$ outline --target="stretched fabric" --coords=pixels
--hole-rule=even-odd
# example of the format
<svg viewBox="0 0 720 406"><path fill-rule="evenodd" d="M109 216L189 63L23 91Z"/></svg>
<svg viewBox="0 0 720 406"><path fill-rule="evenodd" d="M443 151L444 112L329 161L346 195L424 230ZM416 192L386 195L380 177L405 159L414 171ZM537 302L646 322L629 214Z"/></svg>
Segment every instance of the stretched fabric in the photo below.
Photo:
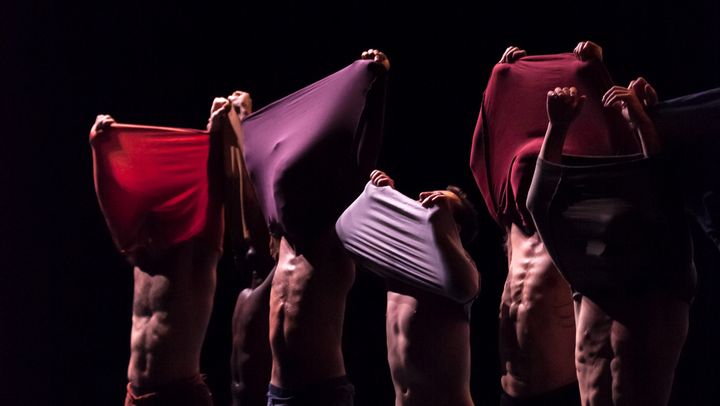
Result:
<svg viewBox="0 0 720 406"><path fill-rule="evenodd" d="M710 90L673 99L662 102L652 109L650 113L658 131L668 145L668 151L671 151L678 178L678 185L683 189L686 207L696 218L707 234L720 249L720 88Z"/></svg>
<svg viewBox="0 0 720 406"><path fill-rule="evenodd" d="M692 246L681 199L668 179L671 170L662 158L648 158L638 154L622 157L580 157L564 156L562 165L538 159L527 203L539 233L554 263L574 290L602 304L607 304L620 297L632 297L657 288L668 292L678 298L689 302L694 295L695 273L692 258Z"/></svg>
<svg viewBox="0 0 720 406"><path fill-rule="evenodd" d="M332 227L340 214L360 192L376 161L381 138L384 109L384 83L385 69L379 64L364 60L357 61L344 69L271 104L247 117L243 122L244 132L243 148L246 164L269 228L276 235L283 235L291 238L312 236L320 229Z"/></svg>
<svg viewBox="0 0 720 406"><path fill-rule="evenodd" d="M494 68L485 91L480 112L474 134L470 159L470 167L491 215L501 226L506 227L513 223L531 232L533 228L533 222L525 206L526 197L547 125L546 100L547 92L556 87L575 86L587 99L581 112L570 128L565 145L565 152L577 155L613 155L637 152L638 144L621 115L612 109L604 109L601 104L601 97L613 83L603 63L597 60L581 61L571 53L554 55L526 56L512 63L497 64Z"/></svg>
<svg viewBox="0 0 720 406"><path fill-rule="evenodd" d="M97 134L92 133L90 141L93 153L95 186L99 203L115 243L123 254L132 255L140 249L158 248L163 249L187 240L205 231L208 206L208 171L209 139L207 131L174 128L119 124L113 124Z"/></svg>
<svg viewBox="0 0 720 406"><path fill-rule="evenodd" d="M475 264L463 248L452 215L435 207L427 208L389 187L377 187L368 182L363 192L341 215L336 224L337 234L345 247L363 267L385 278L391 278L414 287L441 295L462 303L468 300L458 293L463 291L453 276L469 272L477 272Z"/></svg>

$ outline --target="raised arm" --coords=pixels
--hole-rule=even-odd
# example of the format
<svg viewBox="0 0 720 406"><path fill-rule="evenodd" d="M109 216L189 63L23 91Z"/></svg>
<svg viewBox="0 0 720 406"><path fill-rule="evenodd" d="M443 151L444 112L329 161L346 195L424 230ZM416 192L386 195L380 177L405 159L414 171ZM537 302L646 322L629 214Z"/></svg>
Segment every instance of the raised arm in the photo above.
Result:
<svg viewBox="0 0 720 406"><path fill-rule="evenodd" d="M628 88L634 91L641 102L646 108L654 106L658 103L659 99L656 90L648 83L646 79L642 77L638 77L638 78L630 82Z"/></svg>
<svg viewBox="0 0 720 406"><path fill-rule="evenodd" d="M607 108L614 108L619 110L637 133L644 155L649 156L657 154L661 151L662 146L653 122L647 114L645 110L647 103L657 103L657 95L649 84L643 79L639 78L638 80L631 82L629 87L614 86L606 92L602 99L603 105ZM643 101L638 96L638 90L642 91Z"/></svg>
<svg viewBox="0 0 720 406"><path fill-rule="evenodd" d="M448 296L461 303L467 303L478 295L480 288L480 276L474 262L461 244L460 233L474 235L474 231L469 230L474 219L469 219L467 215L468 209L472 212L470 216L475 215L474 209L464 203L459 195L449 190L437 190L420 193L419 200L422 206L427 208L438 207L439 211L435 222L435 232L440 249L445 253L444 258L448 265L448 273L445 277L445 289Z"/></svg>
<svg viewBox="0 0 720 406"><path fill-rule="evenodd" d="M557 163L561 163L562 152L564 143L568 128L578 115L581 110L587 96L580 96L575 87L558 87L548 92L546 100L546 106L549 122L539 157L547 161Z"/></svg>

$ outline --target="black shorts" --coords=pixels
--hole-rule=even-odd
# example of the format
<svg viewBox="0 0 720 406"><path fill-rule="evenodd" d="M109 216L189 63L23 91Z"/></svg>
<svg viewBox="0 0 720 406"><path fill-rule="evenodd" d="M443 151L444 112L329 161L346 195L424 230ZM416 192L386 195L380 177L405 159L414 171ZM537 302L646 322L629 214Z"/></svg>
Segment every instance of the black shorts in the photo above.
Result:
<svg viewBox="0 0 720 406"><path fill-rule="evenodd" d="M316 384L306 385L302 388L292 389L281 388L270 384L268 390L267 397L268 399L267 406L311 406L315 405L332 406L353 406L354 387L349 381L346 376L340 376Z"/></svg>

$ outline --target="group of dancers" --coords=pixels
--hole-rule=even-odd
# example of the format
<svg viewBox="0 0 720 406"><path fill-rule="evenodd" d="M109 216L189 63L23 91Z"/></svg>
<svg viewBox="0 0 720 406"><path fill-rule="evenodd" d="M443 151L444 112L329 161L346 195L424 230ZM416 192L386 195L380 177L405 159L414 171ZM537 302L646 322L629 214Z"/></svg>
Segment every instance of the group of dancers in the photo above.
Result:
<svg viewBox="0 0 720 406"><path fill-rule="evenodd" d="M232 323L231 387L234 405L353 405L354 388L346 375L341 344L346 300L358 267L387 280L386 353L398 405L470 405L470 307L479 293L481 272L464 247L480 232L475 206L459 187L423 192L415 200L397 191L391 175L375 168L383 131L385 88L391 63L384 53L371 48L351 65L255 112L250 95L240 91L213 101L206 130L198 130L118 124L109 115L99 115L90 132L96 192L115 244L134 267L134 296L126 405L213 405L212 396L200 373L200 354L214 299L217 266L227 239L250 286L238 295ZM490 215L506 233L508 272L499 308L502 405L666 405L669 399L675 368L685 339L696 279L688 221L697 221L720 248L720 186L718 171L720 90L660 102L653 87L641 76L626 87L614 85L598 45L585 40L570 53L534 56L510 46L491 72L472 142L469 164Z"/></svg>

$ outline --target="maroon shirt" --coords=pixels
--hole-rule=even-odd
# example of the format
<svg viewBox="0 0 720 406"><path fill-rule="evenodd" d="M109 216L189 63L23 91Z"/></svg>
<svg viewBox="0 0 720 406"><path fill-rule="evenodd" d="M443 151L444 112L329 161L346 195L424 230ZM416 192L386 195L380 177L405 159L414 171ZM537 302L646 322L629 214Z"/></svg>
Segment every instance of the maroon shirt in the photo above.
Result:
<svg viewBox="0 0 720 406"><path fill-rule="evenodd" d="M601 97L613 85L610 76L602 62L597 60L581 61L571 53L565 54L528 56L511 63L496 64L492 72L484 96L473 139L470 163L473 174L491 215L501 226L506 227L513 223L519 225L527 232L534 230L533 221L526 207L526 199L537 159L548 123L546 108L547 92L557 87L576 86L580 95L586 95L587 99L581 112L569 129L564 148L564 154L581 155L614 155L638 152L641 147L622 116L616 110L603 108Z"/></svg>

